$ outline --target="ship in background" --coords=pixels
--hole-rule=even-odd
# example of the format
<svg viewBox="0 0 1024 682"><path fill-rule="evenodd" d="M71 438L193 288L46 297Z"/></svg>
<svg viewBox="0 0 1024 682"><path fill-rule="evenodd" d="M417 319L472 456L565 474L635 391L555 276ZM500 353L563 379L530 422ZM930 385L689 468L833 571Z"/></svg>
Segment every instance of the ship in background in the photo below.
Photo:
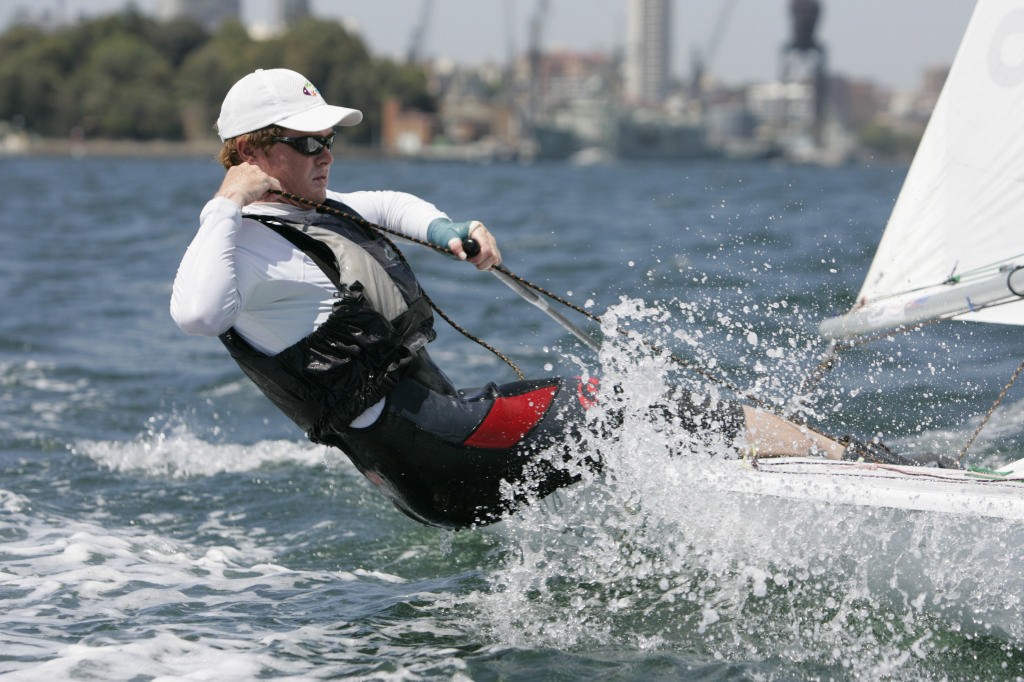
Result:
<svg viewBox="0 0 1024 682"><path fill-rule="evenodd" d="M639 159L691 159L717 156L719 152L710 143L705 123L696 101L672 93L671 70L671 0L629 0L625 56L610 57L549 53L541 52L541 30L548 3L540 0L531 22L527 80L530 90L526 128L535 146L533 152L538 159L600 160L606 158Z"/></svg>
<svg viewBox="0 0 1024 682"><path fill-rule="evenodd" d="M532 143L532 156L542 159L600 160L605 158L679 160L709 158L780 158L801 162L836 164L848 160L853 152L852 138L828 108L827 48L814 36L822 8L817 0L790 0L789 9L793 36L781 48L779 80L735 91L708 87L708 67L726 31L736 0L724 0L705 49L693 52L690 77L684 85L673 81L671 70L672 38L672 0L628 0L626 54L616 57L565 55L541 51L541 29L548 2L539 0L531 26L531 42L524 77L530 90L524 126ZM574 64L581 59L592 63Z"/></svg>

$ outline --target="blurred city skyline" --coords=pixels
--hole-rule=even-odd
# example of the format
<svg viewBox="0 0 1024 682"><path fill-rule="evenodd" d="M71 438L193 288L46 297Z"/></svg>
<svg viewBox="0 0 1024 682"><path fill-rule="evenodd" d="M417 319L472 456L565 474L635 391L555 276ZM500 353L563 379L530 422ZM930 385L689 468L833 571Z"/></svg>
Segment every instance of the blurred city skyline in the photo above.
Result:
<svg viewBox="0 0 1024 682"><path fill-rule="evenodd" d="M950 65L974 5L970 0L821 0L822 14L816 34L828 51L828 70L852 78L869 80L893 89L916 88L926 69ZM419 28L418 53L425 59L450 59L461 64L500 63L529 49L531 21L541 3L530 0L310 0L314 15L343 20L361 35L375 55L404 59ZM778 76L780 49L790 38L789 0L676 0L672 7L672 73L683 79L689 74L693 54L698 51L707 63L707 73L727 83L767 82ZM625 49L626 0L549 0L539 36L542 49L609 52ZM129 5L155 15L160 0L14 0L0 8L0 24L5 30L20 10L36 17L47 11L58 20L70 21L81 17L117 11ZM252 27L271 20L271 0L242 0L243 20ZM421 24L424 6L431 8L428 20Z"/></svg>

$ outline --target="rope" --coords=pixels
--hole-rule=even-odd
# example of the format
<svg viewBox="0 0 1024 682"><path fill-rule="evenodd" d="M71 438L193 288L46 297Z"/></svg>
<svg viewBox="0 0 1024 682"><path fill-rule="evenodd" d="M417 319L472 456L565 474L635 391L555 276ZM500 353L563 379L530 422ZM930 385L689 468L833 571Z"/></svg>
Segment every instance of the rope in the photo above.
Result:
<svg viewBox="0 0 1024 682"><path fill-rule="evenodd" d="M450 250L420 239L403 234L399 231L372 223L361 217L288 192L270 190L271 193L305 206L351 220L362 226L377 232L402 238L447 255L452 255ZM726 378L668 351L668 355L673 362L707 380L731 391L760 408L778 416L782 416L780 408L742 389ZM523 278L501 265L493 267L516 282L582 315L593 322L600 324L600 318L587 310L530 281ZM466 338L480 345L501 359L512 368L520 379L524 378L522 372L507 356L458 325L427 296L428 301L437 314ZM642 345L656 352L666 352L664 348L644 339L638 339ZM405 263L404 256L394 243L388 240ZM616 328L619 335L628 336L627 330Z"/></svg>
<svg viewBox="0 0 1024 682"><path fill-rule="evenodd" d="M870 335L862 335L843 342L833 342L814 369L802 382L796 391L796 395L804 395L815 388L835 366L840 358L839 354L869 343L919 329L944 320L941 316L910 325L906 325Z"/></svg>
<svg viewBox="0 0 1024 682"><path fill-rule="evenodd" d="M957 460L957 464L961 466L964 459L968 451L982 430L987 424L1000 404L1003 400L1024 369L1024 360L1018 366L982 419L980 423L970 438L960 451Z"/></svg>
<svg viewBox="0 0 1024 682"><path fill-rule="evenodd" d="M763 410L779 417L784 416L781 408L741 388L726 378L692 362L645 339L640 338L639 342L648 349L657 352L667 352L669 358L679 366L699 376L732 392ZM447 255L453 253L448 249L370 222L363 218L309 199L283 191L270 190L271 193L322 212L329 213L345 218L376 232L399 237ZM523 278L501 265L493 267L516 282L582 315L593 322L601 324L600 317ZM463 336L488 350L512 368L520 379L524 378L523 372L508 357L484 341L469 332L456 323L423 292L434 311ZM837 437L803 423L798 423L802 427L833 440L838 440ZM407 263L404 256L395 244L388 239L389 243L403 261ZM616 332L625 337L630 336L626 330L617 327Z"/></svg>
<svg viewBox="0 0 1024 682"><path fill-rule="evenodd" d="M402 252L394 242L385 235L389 234L400 237L448 255L453 254L450 250L416 238L407 236L397 231L374 224L361 217L291 193L271 189L269 192L324 213L329 213L352 221L375 232L380 233L382 237L395 252L404 264L409 264ZM500 359L512 369L520 380L524 380L525 376L518 366L506 355L480 338L474 335L457 323L435 303L424 290L423 295L433 310L454 329L468 339L486 349Z"/></svg>
<svg viewBox="0 0 1024 682"><path fill-rule="evenodd" d="M820 435L839 441L840 439L810 426L797 417L787 416L781 408L741 388L726 378L694 363L641 337L640 344L655 352L666 352L673 362L709 381L731 391L764 411L789 420ZM868 343L911 331L940 321L944 318L936 318L871 335L861 336L843 343L833 343L816 367L801 384L796 395L803 395L817 386L838 361L840 353ZM448 255L452 254L451 250L370 222L361 217L288 192L273 190L269 191L296 203L345 218L380 234L394 249L403 262L407 264L404 254L386 235L396 236ZM489 351L504 362L523 380L525 374L503 353L459 325L450 317L424 292L424 296L434 311L460 334ZM600 318L587 310L523 278L501 265L493 267L516 282L582 315L597 324L601 323ZM970 439L961 451L957 461L959 465L983 428L1024 369L1023 361L997 398ZM616 332L628 338L628 331L616 327Z"/></svg>
<svg viewBox="0 0 1024 682"><path fill-rule="evenodd" d="M669 358L676 364L716 384L733 392L764 410L771 412L777 416L781 416L781 410L776 406L742 389L724 377L695 364L671 351L667 351ZM586 317L597 324L601 323L600 318L587 310L562 298L555 294L515 274L499 264L495 268L517 282ZM655 352L667 352L664 348L643 338L637 339L642 345ZM624 337L628 336L628 332L619 326L615 331Z"/></svg>
<svg viewBox="0 0 1024 682"><path fill-rule="evenodd" d="M796 395L803 395L817 385L838 361L840 351L844 352L869 343L919 329L949 319L941 316L870 335L862 335L842 343L833 343L824 355L818 365L801 384ZM956 460L956 465L961 468L967 453L1021 374L1024 370L1024 360L1015 370L983 417L981 421L960 451Z"/></svg>

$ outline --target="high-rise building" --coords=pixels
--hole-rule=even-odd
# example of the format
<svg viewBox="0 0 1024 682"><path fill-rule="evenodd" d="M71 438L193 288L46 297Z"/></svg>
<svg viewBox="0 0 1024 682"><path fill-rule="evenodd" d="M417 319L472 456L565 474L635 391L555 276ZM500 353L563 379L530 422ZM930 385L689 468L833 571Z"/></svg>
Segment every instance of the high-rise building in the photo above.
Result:
<svg viewBox="0 0 1024 682"><path fill-rule="evenodd" d="M190 18L201 24L208 30L213 31L217 30L224 21L230 19L241 20L241 0L161 0L159 11L160 17L164 20L185 17Z"/></svg>
<svg viewBox="0 0 1024 682"><path fill-rule="evenodd" d="M286 28L292 26L302 20L308 18L311 14L310 4L309 0L276 0L276 14L278 19L278 23L281 28Z"/></svg>
<svg viewBox="0 0 1024 682"><path fill-rule="evenodd" d="M671 38L671 0L628 0L627 38L625 72L625 93L627 100L635 104L648 105L659 105L667 94L670 76Z"/></svg>

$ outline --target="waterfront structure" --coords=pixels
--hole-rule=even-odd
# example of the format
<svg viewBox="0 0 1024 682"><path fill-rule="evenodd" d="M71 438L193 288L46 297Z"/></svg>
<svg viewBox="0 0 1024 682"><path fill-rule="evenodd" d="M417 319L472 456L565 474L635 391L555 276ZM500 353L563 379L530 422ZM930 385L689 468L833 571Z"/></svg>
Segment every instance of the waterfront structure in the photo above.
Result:
<svg viewBox="0 0 1024 682"><path fill-rule="evenodd" d="M214 31L227 19L241 20L241 0L161 0L159 8L159 15L161 19L166 20L185 17L192 19L203 25L207 30Z"/></svg>
<svg viewBox="0 0 1024 682"><path fill-rule="evenodd" d="M639 105L656 106L663 102L668 92L670 77L671 35L671 13L670 0L628 0L627 39L625 73L625 95L628 102Z"/></svg>

